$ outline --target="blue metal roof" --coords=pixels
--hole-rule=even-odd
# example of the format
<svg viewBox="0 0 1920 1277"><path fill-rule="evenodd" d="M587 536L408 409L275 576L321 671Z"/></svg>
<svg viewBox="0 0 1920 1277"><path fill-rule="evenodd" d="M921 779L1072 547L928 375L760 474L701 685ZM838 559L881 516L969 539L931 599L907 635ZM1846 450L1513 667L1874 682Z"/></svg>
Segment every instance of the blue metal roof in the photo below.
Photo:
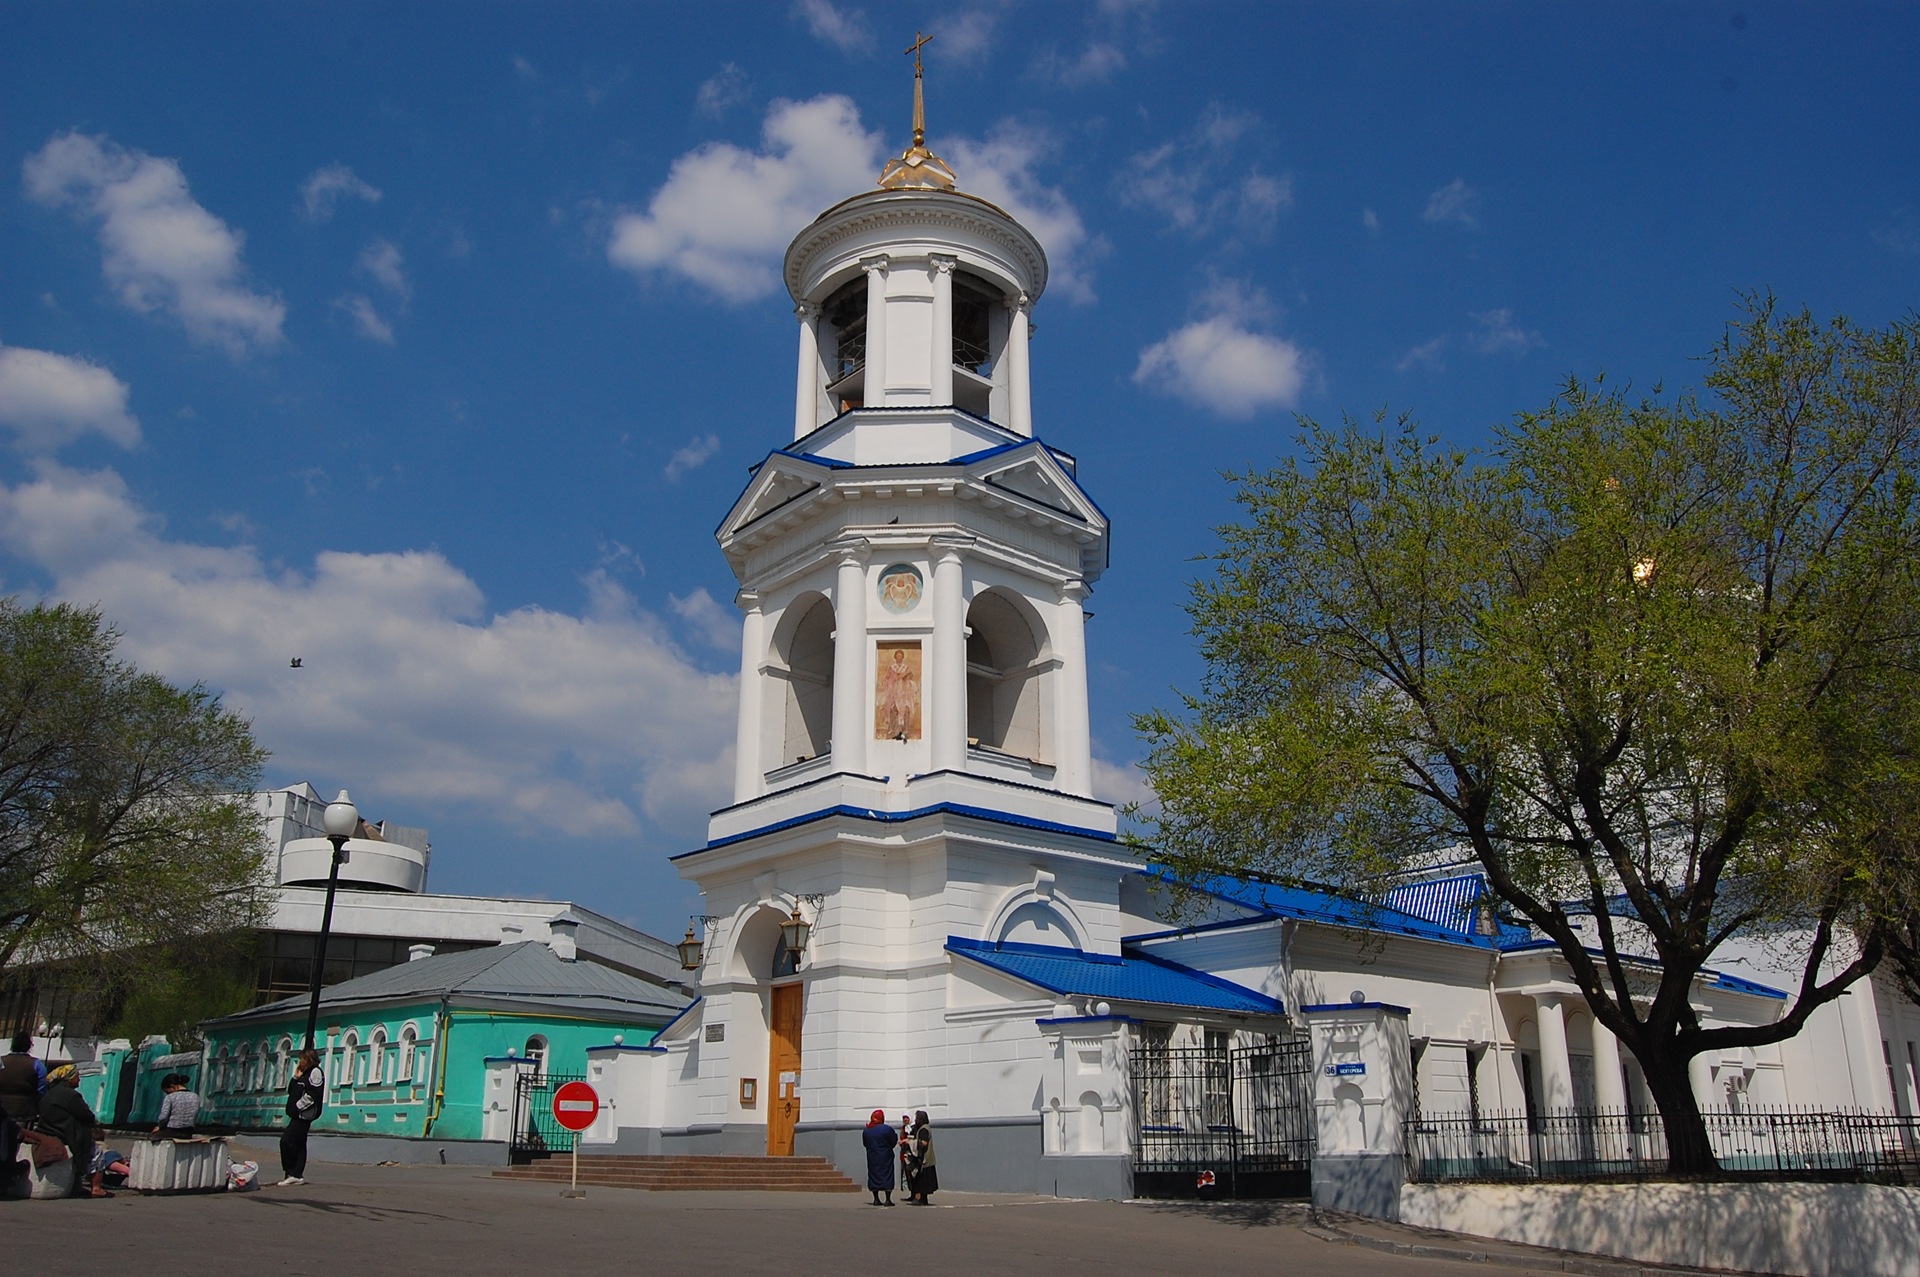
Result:
<svg viewBox="0 0 1920 1277"><path fill-rule="evenodd" d="M1446 926L1384 903L1356 900L1324 889L1255 882L1222 876L1195 883L1197 889L1224 901L1253 910L1259 920L1288 918L1489 949L1496 947L1494 938ZM1143 870L1144 874L1170 883L1177 880L1168 870ZM1179 934L1193 928L1182 928L1164 934Z"/></svg>
<svg viewBox="0 0 1920 1277"><path fill-rule="evenodd" d="M1424 919L1464 935L1476 933L1477 906L1491 898L1483 873L1471 872L1452 876L1404 883L1386 891L1382 902L1387 906ZM1499 919L1496 943L1502 945L1522 942L1532 937L1529 928Z"/></svg>
<svg viewBox="0 0 1920 1277"><path fill-rule="evenodd" d="M1093 997L1121 1001L1249 1014L1280 1015L1286 1012L1283 1003L1266 995L1194 969L1143 954L1103 955L1076 949L1017 943L994 943L949 936L947 950L1058 995Z"/></svg>

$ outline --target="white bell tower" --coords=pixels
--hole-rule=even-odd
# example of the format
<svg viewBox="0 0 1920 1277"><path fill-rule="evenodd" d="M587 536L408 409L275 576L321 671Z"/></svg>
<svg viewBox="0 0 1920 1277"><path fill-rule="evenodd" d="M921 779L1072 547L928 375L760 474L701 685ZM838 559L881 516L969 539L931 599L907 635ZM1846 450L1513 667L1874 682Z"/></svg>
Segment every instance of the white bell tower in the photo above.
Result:
<svg viewBox="0 0 1920 1277"><path fill-rule="evenodd" d="M953 172L924 146L917 78L915 144L888 166L876 189L830 208L795 238L785 257L785 277L800 323L794 441L767 457L721 528L718 539L740 581L745 615L735 803L831 775L884 778L894 783L957 772L1089 797L1090 766L1083 602L1107 560L1107 520L1077 484L1074 459L1033 437L1027 314L1046 286L1047 258L1032 234L995 205L956 190Z"/></svg>
<svg viewBox="0 0 1920 1277"><path fill-rule="evenodd" d="M797 235L785 255L785 279L800 319L794 429L760 464L717 532L744 611L734 803L711 816L707 845L675 859L705 900L683 950L703 998L663 1039L668 1073L658 1147L695 1152L808 1152L856 1160L864 1115L883 1100L939 1113L948 1141L1013 1140L1036 1164L1043 1153L1032 1085L978 1087L971 1079L1009 1076L993 1050L1027 1070L1041 1051L1031 990L1008 1002L979 988L969 944L1055 945L1090 962L1118 962L1121 934L1120 884L1138 862L1117 836L1114 808L1092 797L1084 601L1108 561L1108 520L1078 484L1075 459L1036 438L1030 406L1028 313L1047 286L1047 257L1031 233L1000 208L958 189L954 172L926 147L918 65L913 144L881 174L876 188L831 207ZM987 996L1007 1024L984 1051L978 1012L951 1003Z"/></svg>

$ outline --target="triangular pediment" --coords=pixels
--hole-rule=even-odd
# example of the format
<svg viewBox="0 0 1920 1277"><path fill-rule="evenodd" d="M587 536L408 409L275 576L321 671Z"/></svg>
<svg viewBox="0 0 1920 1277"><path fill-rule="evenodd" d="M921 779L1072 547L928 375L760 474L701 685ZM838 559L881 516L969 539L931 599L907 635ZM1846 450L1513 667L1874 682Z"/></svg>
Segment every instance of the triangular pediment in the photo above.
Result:
<svg viewBox="0 0 1920 1277"><path fill-rule="evenodd" d="M822 482L819 467L776 453L757 472L720 528L722 537L737 532L820 488Z"/></svg>
<svg viewBox="0 0 1920 1277"><path fill-rule="evenodd" d="M978 461L972 468L975 476L992 487L1012 493L1092 527L1103 527L1106 519L1080 488L1074 477L1046 446L1037 441Z"/></svg>

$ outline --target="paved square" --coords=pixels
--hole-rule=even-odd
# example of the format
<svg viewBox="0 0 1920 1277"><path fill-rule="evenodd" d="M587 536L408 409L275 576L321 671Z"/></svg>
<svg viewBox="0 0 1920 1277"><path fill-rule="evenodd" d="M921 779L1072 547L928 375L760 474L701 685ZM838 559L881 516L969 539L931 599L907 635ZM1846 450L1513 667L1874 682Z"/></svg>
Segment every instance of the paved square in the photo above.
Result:
<svg viewBox="0 0 1920 1277"><path fill-rule="evenodd" d="M1467 1277L1524 1270L1384 1254L1302 1232L1303 1209L1281 1204L1143 1205L942 1192L934 1208L873 1208L864 1194L654 1193L592 1187L584 1200L562 1200L553 1185L496 1180L478 1168L355 1166L313 1163L307 1186L199 1196L147 1197L123 1190L110 1201L0 1202L0 1229L15 1260L36 1255L31 1271L65 1277L107 1272L171 1274L245 1273L337 1277L343 1272L594 1273L640 1269L648 1272L794 1275L898 1272L915 1276L1122 1272L1182 1277L1290 1273L1375 1275L1450 1274ZM278 1166L268 1149L253 1149L265 1172Z"/></svg>

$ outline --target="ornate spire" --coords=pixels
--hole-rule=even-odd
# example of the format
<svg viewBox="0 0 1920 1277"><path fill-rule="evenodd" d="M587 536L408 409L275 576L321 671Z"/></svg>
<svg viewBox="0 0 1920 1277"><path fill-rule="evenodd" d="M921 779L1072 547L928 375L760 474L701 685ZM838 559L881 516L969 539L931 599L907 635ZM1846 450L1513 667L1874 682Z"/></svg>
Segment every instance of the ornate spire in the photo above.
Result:
<svg viewBox="0 0 1920 1277"><path fill-rule="evenodd" d="M912 125L912 145L897 159L888 161L878 181L879 186L889 189L921 189L954 190L957 178L949 166L925 147L925 121L922 65L920 51L934 37L916 32L916 42L905 51L915 58L914 101Z"/></svg>

